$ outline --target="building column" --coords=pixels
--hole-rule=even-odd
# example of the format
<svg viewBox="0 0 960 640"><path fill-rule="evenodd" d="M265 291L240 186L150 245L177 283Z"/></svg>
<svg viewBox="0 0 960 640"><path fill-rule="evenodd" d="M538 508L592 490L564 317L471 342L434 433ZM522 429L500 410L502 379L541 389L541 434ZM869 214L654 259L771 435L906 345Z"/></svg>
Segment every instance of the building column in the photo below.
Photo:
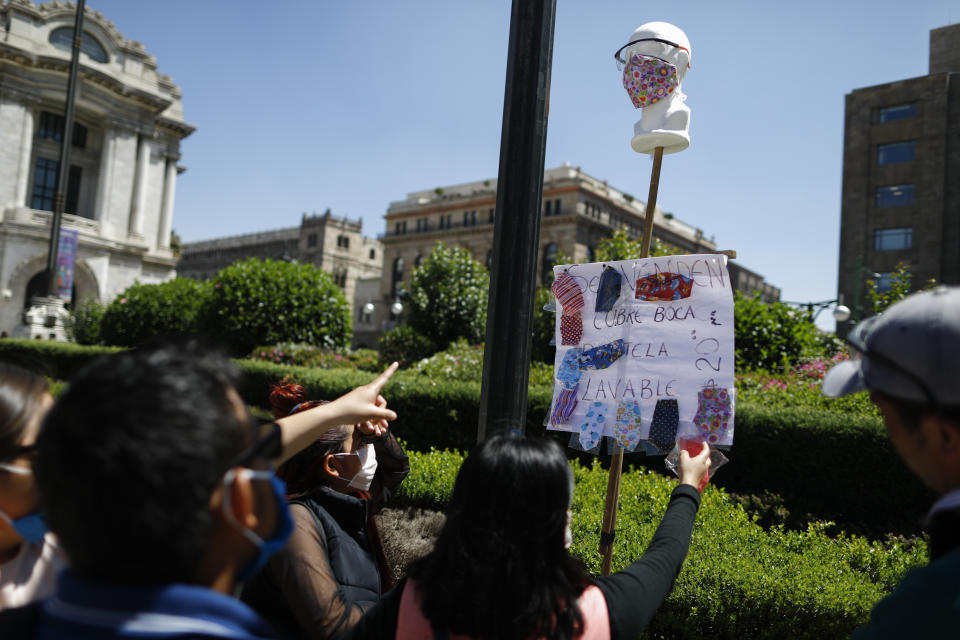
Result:
<svg viewBox="0 0 960 640"><path fill-rule="evenodd" d="M163 197L158 234L158 239L157 246L162 249L170 249L170 239L172 228L172 220L175 191L175 185L177 174L177 162L180 156L176 154L167 155L165 170L163 189Z"/></svg>
<svg viewBox="0 0 960 640"><path fill-rule="evenodd" d="M108 219L113 174L114 158L116 151L116 140L118 132L114 126L108 126L104 132L99 171L97 190L94 211L95 209L94 219L101 222Z"/></svg>
<svg viewBox="0 0 960 640"><path fill-rule="evenodd" d="M14 206L29 206L29 178L32 167L32 144L34 137L35 118L31 104L23 103L23 119L18 170Z"/></svg>
<svg viewBox="0 0 960 640"><path fill-rule="evenodd" d="M143 236L142 224L146 202L147 190L146 185L148 168L150 157L150 144L146 135L140 134L138 138L138 148L135 179L128 230L131 235Z"/></svg>

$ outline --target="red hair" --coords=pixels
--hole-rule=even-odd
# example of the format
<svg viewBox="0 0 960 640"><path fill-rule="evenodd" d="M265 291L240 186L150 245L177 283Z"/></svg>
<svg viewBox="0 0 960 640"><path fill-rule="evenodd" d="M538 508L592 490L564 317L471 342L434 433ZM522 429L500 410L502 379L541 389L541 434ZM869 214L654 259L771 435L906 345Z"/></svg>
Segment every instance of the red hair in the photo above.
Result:
<svg viewBox="0 0 960 640"><path fill-rule="evenodd" d="M273 416L278 419L296 413L325 404L327 401L306 400L306 389L301 385L294 383L278 383L270 392L270 401Z"/></svg>

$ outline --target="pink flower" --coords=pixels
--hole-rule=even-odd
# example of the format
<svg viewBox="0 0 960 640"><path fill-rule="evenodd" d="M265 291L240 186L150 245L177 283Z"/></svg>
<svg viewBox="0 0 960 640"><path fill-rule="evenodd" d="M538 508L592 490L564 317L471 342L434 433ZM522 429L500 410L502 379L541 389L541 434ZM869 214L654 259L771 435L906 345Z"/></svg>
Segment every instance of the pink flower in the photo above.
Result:
<svg viewBox="0 0 960 640"><path fill-rule="evenodd" d="M127 299L125 298L121 298L119 302L121 303L119 304L125 304L127 303Z"/></svg>

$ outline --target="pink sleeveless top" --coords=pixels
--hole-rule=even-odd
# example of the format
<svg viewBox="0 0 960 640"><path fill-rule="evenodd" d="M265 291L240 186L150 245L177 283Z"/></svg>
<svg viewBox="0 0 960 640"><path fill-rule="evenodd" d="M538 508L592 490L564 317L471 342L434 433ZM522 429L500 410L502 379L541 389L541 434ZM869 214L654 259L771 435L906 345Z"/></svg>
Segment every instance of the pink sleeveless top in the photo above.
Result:
<svg viewBox="0 0 960 640"><path fill-rule="evenodd" d="M422 614L420 604L420 594L413 581L408 579L402 592L397 621L396 640L434 640L433 630L428 620ZM584 630L577 640L610 640L611 636L607 606L603 595L598 587L591 585L580 596L578 603L584 624ZM468 636L450 634L447 640L470 640Z"/></svg>

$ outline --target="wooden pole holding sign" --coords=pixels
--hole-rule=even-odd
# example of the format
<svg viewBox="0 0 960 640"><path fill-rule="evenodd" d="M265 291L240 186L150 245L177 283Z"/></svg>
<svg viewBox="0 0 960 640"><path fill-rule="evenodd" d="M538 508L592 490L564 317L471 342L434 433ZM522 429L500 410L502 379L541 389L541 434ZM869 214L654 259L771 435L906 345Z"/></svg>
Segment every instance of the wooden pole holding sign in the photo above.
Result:
<svg viewBox="0 0 960 640"><path fill-rule="evenodd" d="M602 575L608 575L610 571L617 516L623 455L622 449L611 457L606 498L599 550L603 557L602 564ZM641 258L648 258L653 234L654 218L663 153L663 147L655 147L649 192L646 207L644 233L641 248Z"/></svg>

